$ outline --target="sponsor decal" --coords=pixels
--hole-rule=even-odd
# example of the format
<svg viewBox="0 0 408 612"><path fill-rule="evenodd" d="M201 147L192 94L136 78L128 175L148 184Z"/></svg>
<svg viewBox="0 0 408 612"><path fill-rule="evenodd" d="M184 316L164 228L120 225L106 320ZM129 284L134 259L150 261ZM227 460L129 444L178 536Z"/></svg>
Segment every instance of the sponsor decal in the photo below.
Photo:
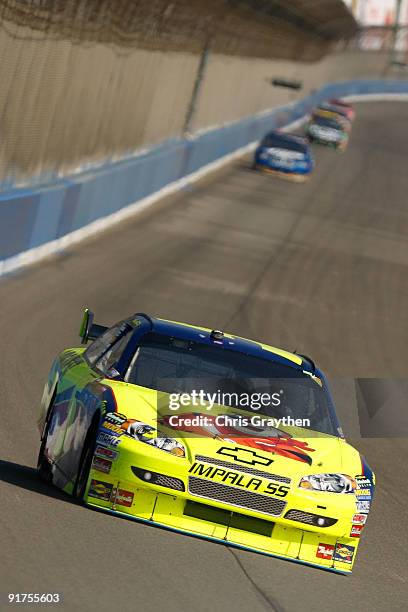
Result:
<svg viewBox="0 0 408 612"><path fill-rule="evenodd" d="M367 513L370 511L370 507L371 505L370 501L362 501L358 499L356 503L358 513Z"/></svg>
<svg viewBox="0 0 408 612"><path fill-rule="evenodd" d="M95 450L95 455L112 460L113 461L117 458L119 453L118 452L99 445L98 445Z"/></svg>
<svg viewBox="0 0 408 612"><path fill-rule="evenodd" d="M105 416L105 421L115 425L120 426L127 420L126 416L116 413L107 413Z"/></svg>
<svg viewBox="0 0 408 612"><path fill-rule="evenodd" d="M355 548L354 546L346 545L345 544L337 543L334 553L333 558L334 560L339 562L351 564L354 556Z"/></svg>
<svg viewBox="0 0 408 612"><path fill-rule="evenodd" d="M276 496L281 498L285 497L290 489L290 486L272 482L268 482L260 478L256 478L249 475L218 467L196 462L190 468L189 473L199 477L212 480L237 487L241 487L246 489L264 494Z"/></svg>
<svg viewBox="0 0 408 612"><path fill-rule="evenodd" d="M365 514L354 514L352 518L352 523L356 525L364 525L366 521L367 517L367 515Z"/></svg>
<svg viewBox="0 0 408 612"><path fill-rule="evenodd" d="M332 560L334 552L335 548L334 545L319 543L317 548L316 557L328 560Z"/></svg>
<svg viewBox="0 0 408 612"><path fill-rule="evenodd" d="M92 466L95 470L106 473L109 473L111 469L112 463L110 460L96 456L94 456Z"/></svg>
<svg viewBox="0 0 408 612"><path fill-rule="evenodd" d="M128 491L118 488L114 497L114 504L129 507L131 507L133 502L134 497L134 493L129 491Z"/></svg>
<svg viewBox="0 0 408 612"><path fill-rule="evenodd" d="M371 492L367 489L355 489L355 495L357 496L358 500L365 501L371 501Z"/></svg>
<svg viewBox="0 0 408 612"><path fill-rule="evenodd" d="M279 167L284 168L291 169L295 167L296 161L294 158L287 157L278 153L272 152L273 150L269 149L261 154L260 158L273 164Z"/></svg>
<svg viewBox="0 0 408 612"><path fill-rule="evenodd" d="M352 525L352 526L350 534L350 537L354 537L359 538L364 527L364 525L360 524L359 524Z"/></svg>
<svg viewBox="0 0 408 612"><path fill-rule="evenodd" d="M112 495L113 486L112 484L97 480L92 479L90 487L88 494L89 497L93 497L105 501L110 501L111 493Z"/></svg>
<svg viewBox="0 0 408 612"><path fill-rule="evenodd" d="M358 488L365 489L371 489L372 485L372 481L368 478L364 476L360 476L360 475L355 477L358 487Z"/></svg>
<svg viewBox="0 0 408 612"><path fill-rule="evenodd" d="M110 431L108 432L116 436L121 436L124 434L124 430L118 425L105 420L102 424L102 428L103 428Z"/></svg>
<svg viewBox="0 0 408 612"><path fill-rule="evenodd" d="M371 480L365 476L360 475L355 477L357 487L355 490L355 495L359 501L371 501L372 498L373 484Z"/></svg>
<svg viewBox="0 0 408 612"><path fill-rule="evenodd" d="M107 446L116 447L120 444L121 441L117 436L103 432L99 432L98 439L97 437L97 442L98 444L102 444Z"/></svg>
<svg viewBox="0 0 408 612"><path fill-rule="evenodd" d="M301 152L298 152L282 148L275 147L271 147L264 150L270 155L279 159L286 160L302 160L304 156Z"/></svg>
<svg viewBox="0 0 408 612"><path fill-rule="evenodd" d="M341 135L338 130L328 127L319 126L312 124L309 129L310 133L318 138L332 142L336 141L340 139Z"/></svg>

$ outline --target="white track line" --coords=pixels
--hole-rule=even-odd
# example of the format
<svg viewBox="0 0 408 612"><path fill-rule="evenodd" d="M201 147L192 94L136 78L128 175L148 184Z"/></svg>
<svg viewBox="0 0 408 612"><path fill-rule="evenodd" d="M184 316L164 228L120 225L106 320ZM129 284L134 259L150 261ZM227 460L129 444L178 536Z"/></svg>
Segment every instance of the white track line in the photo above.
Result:
<svg viewBox="0 0 408 612"><path fill-rule="evenodd" d="M408 101L408 94L402 93L398 94L394 93L390 93L386 94L375 94L357 95L341 96L341 99L345 100L351 103L356 102L365 101L363 102L390 101Z"/></svg>

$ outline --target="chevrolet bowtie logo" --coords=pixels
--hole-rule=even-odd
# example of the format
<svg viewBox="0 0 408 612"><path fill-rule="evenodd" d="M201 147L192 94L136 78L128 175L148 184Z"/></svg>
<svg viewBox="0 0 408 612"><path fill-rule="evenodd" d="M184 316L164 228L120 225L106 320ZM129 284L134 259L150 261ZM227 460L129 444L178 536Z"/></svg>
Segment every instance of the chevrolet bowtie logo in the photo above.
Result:
<svg viewBox="0 0 408 612"><path fill-rule="evenodd" d="M240 447L231 448L227 447L222 447L216 453L229 457L233 458L237 462L253 466L257 465L268 466L273 462L273 459L267 458L263 456L259 455L253 450Z"/></svg>

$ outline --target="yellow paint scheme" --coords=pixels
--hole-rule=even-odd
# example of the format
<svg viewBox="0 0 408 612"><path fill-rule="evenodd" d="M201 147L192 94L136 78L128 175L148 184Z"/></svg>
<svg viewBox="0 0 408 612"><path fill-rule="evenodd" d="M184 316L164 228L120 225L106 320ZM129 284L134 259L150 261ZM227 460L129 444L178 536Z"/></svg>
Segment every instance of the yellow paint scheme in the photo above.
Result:
<svg viewBox="0 0 408 612"><path fill-rule="evenodd" d="M359 542L359 538L350 538L352 515L357 512L355 493L341 494L308 490L298 487L303 475L325 473L342 473L354 477L361 474L360 453L342 439L324 434L312 435L309 430L284 427L295 439L309 443L312 465L275 453L256 450L257 455L274 459L270 466L259 468L263 474L257 476L259 490L264 492L268 484L274 481L273 475L280 475L291 479L288 493L283 499L288 503L279 517L235 505L197 496L188 491L189 471L196 461L196 454L212 459L208 467L223 458L216 452L222 447L231 446L232 450L239 444L216 437L206 437L167 430L166 435L177 438L185 447L186 457L178 457L125 435L121 436L119 445L114 449L119 453L108 474L91 469L85 500L90 505L192 534L247 548L253 550L346 573L351 571ZM114 391L119 413L153 426L157 425L157 392L152 390L121 382L105 380ZM92 479L135 494L130 508L116 504L114 495L108 502L87 496ZM179 479L184 483L185 491L178 491L144 481L133 473L131 466ZM338 520L334 525L324 528L285 519L284 515L290 508ZM261 519L262 529L238 528L217 522L211 515L212 507L241 515L244 523L258 525L254 519ZM334 547L341 544L355 548L351 563L317 557L318 544ZM187 501L198 503L201 512L208 513L207 519L185 514ZM226 469L249 479L242 464L230 457ZM298 357L270 347L266 348L297 361ZM272 532L267 536L261 531L270 527ZM215 475L212 481L221 482L222 478ZM206 466L206 460L200 460L200 464ZM265 494L269 502L272 495ZM242 490L232 484L237 491Z"/></svg>

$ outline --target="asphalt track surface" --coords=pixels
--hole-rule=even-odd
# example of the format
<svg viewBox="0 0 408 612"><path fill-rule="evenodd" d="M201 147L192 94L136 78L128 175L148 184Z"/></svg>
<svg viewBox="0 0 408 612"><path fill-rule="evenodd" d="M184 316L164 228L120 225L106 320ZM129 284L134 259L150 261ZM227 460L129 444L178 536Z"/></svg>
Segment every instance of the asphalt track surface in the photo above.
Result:
<svg viewBox="0 0 408 612"><path fill-rule="evenodd" d="M398 103L358 105L358 115L348 150L343 154L317 147L317 169L310 183L299 185L251 171L242 161L102 235L0 282L1 323L0 430L1 551L0 592L60 592L66 610L96 610L293 611L326 610L335 611L402 610L408 602L407 478L408 439L400 438L352 440L378 474L377 494L351 578L341 576L98 513L75 504L57 491L38 482L34 469L39 442L35 424L42 387L52 359L60 349L78 344L77 333L83 306L95 309L99 323L111 323L136 310L159 316L219 328L310 354L331 376L354 377L408 378L407 349L408 317L408 137L408 105ZM347 398L340 393L340 410L347 418Z"/></svg>

